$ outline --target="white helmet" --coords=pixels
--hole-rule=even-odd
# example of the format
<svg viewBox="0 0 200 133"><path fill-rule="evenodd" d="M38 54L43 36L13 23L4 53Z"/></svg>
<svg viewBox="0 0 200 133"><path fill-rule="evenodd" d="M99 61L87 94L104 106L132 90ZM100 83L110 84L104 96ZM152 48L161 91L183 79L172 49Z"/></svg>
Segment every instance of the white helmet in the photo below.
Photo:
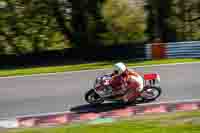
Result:
<svg viewBox="0 0 200 133"><path fill-rule="evenodd" d="M126 71L127 68L124 63L120 62L118 64L117 62L114 66L114 72L119 75Z"/></svg>

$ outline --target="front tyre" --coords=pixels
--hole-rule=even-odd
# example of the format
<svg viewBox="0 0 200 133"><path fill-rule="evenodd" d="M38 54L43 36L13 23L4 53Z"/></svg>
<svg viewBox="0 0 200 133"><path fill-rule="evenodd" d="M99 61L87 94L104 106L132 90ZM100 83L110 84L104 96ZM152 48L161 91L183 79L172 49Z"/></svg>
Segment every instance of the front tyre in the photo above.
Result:
<svg viewBox="0 0 200 133"><path fill-rule="evenodd" d="M160 87L150 86L148 87L146 87L142 93L143 94L141 94L144 100L147 101L154 101L155 100L161 95L162 91Z"/></svg>
<svg viewBox="0 0 200 133"><path fill-rule="evenodd" d="M95 89L92 89L88 91L85 95L85 100L90 104L94 105L103 103L105 101L93 90Z"/></svg>

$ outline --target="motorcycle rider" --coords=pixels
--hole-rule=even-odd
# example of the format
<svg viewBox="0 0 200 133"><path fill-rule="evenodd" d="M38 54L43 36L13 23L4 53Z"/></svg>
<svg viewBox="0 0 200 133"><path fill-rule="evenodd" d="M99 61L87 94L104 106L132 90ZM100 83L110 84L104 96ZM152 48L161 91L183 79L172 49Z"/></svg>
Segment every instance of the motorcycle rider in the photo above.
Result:
<svg viewBox="0 0 200 133"><path fill-rule="evenodd" d="M118 99L123 100L125 102L134 101L143 89L144 85L143 79L137 72L129 70L124 63L120 62L115 64L114 65L114 72L110 75L112 76L112 80L110 81L110 85L113 89L111 90L113 91L112 95L115 96L119 95Z"/></svg>

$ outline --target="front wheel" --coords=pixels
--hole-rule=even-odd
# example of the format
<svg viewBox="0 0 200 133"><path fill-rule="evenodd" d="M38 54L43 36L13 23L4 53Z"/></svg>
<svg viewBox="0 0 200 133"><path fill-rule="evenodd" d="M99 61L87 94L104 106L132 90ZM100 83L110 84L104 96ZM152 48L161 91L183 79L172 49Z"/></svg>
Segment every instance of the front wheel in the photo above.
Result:
<svg viewBox="0 0 200 133"><path fill-rule="evenodd" d="M89 104L93 104L94 105L103 103L105 101L93 90L95 89L92 89L88 91L85 95L85 99Z"/></svg>
<svg viewBox="0 0 200 133"><path fill-rule="evenodd" d="M141 95L144 100L147 101L154 101L155 100L161 95L162 91L160 87L150 86L148 87L146 87L142 93Z"/></svg>

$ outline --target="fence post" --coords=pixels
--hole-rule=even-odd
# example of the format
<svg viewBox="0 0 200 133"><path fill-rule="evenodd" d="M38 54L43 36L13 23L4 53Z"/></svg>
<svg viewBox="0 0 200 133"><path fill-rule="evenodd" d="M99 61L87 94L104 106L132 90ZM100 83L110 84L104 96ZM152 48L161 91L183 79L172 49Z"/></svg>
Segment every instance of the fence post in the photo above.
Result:
<svg viewBox="0 0 200 133"><path fill-rule="evenodd" d="M162 59L166 58L166 44L161 42L163 41L159 40L161 39L156 39L152 44L151 49L152 55L152 59Z"/></svg>

